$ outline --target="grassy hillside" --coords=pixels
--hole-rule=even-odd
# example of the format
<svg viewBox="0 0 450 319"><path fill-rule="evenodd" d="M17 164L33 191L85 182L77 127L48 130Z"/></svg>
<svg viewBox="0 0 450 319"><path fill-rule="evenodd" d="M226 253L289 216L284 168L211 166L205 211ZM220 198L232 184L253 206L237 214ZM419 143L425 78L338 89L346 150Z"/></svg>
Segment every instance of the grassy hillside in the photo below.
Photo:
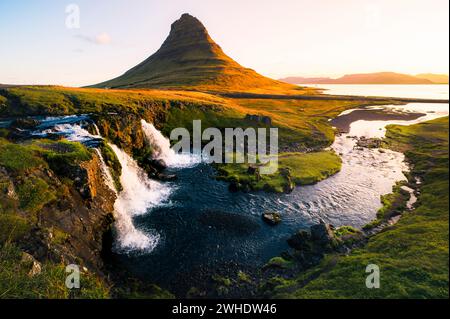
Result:
<svg viewBox="0 0 450 319"><path fill-rule="evenodd" d="M193 119L201 119L203 127L216 127L220 128L231 127L267 126L260 123L255 123L245 120L246 114L254 114L268 116L272 119L272 126L279 128L280 140L282 145L298 145L306 147L322 147L330 145L334 139L334 132L327 121L343 111L367 103L363 101L276 100L262 99L239 99L225 98L211 94L189 91L159 90L116 90L71 88L55 86L24 86L4 89L0 89L0 117L40 115L62 115L92 113L99 114L107 118L111 118L110 113L125 114L133 114L140 117L155 121L167 136L174 127L182 127L191 128Z"/></svg>
<svg viewBox="0 0 450 319"><path fill-rule="evenodd" d="M405 151L406 156L413 166L410 178L421 177L422 183L419 187L420 195L413 211L404 213L399 222L371 238L364 248L354 250L349 256L332 255L325 258L321 265L292 279L274 278L274 289L270 292L275 297L298 298L448 298L449 236L449 214L448 207L449 201L448 166L448 118L444 118L411 126L389 126L386 141L394 149ZM366 269L367 264L377 264L381 270L380 280L382 286L378 289L367 289L365 285Z"/></svg>

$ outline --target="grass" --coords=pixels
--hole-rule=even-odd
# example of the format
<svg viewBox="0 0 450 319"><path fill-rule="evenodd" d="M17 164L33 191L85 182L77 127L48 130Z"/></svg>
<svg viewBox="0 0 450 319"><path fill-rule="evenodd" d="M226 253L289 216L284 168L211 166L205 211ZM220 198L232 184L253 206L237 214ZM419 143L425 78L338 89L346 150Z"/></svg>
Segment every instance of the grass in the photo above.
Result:
<svg viewBox="0 0 450 319"><path fill-rule="evenodd" d="M22 252L17 246L7 243L0 246L0 299L22 298L31 299L42 298L49 299L86 298L100 299L109 297L109 287L92 274L87 272L81 273L80 280L80 290L77 289L72 292L65 286L65 282L67 274L63 265L48 262L43 264L41 273L34 276L28 274L31 266L29 263L22 260Z"/></svg>
<svg viewBox="0 0 450 319"><path fill-rule="evenodd" d="M36 168L47 164L38 156L34 150L22 145L10 143L4 139L0 138L0 166L4 167L8 170L12 172L19 173Z"/></svg>
<svg viewBox="0 0 450 319"><path fill-rule="evenodd" d="M381 195L380 199L383 206L377 211L376 219L367 224L363 226L363 229L366 230L374 228L387 221L391 218L397 215L401 215L406 208L406 204L410 197L410 194L406 191L400 188L406 183L402 181L403 182L398 182L394 185L392 193Z"/></svg>
<svg viewBox="0 0 450 319"><path fill-rule="evenodd" d="M23 86L0 90L0 95L6 106L0 109L0 116L61 115L90 113L97 114L98 119L110 120L112 116L117 115L133 114L150 122L155 122L163 131L165 135L169 137L171 129L178 127L192 128L192 120L201 119L203 127L216 127L220 129L228 127L265 127L265 125L252 123L245 120L246 114L255 114L269 116L272 120L273 126L279 128L279 134L280 146L298 146L310 148L320 148L330 145L334 139L334 131L327 121L347 109L367 104L367 101L342 101L249 99L242 99L224 98L217 95L192 91L145 89L131 89L123 90L83 88L71 88L55 86ZM386 104L386 102L378 101L372 104Z"/></svg>
<svg viewBox="0 0 450 319"><path fill-rule="evenodd" d="M37 177L31 177L22 181L17 187L17 192L19 196L20 202L20 208L28 212L32 213L36 213L42 209L45 205L57 198L56 193L53 189L52 190L46 181L41 178Z"/></svg>
<svg viewBox="0 0 450 319"><path fill-rule="evenodd" d="M341 167L341 159L333 151L321 151L323 152L303 153L280 153L278 159L278 171L274 174L262 174L258 176L255 174L248 174L249 163L244 163L240 164L236 163L218 165L219 179L244 185L249 185L250 190L263 190L275 192L283 192L292 183L297 186L302 185L312 184L324 179L338 172Z"/></svg>
<svg viewBox="0 0 450 319"><path fill-rule="evenodd" d="M370 238L368 244L364 248L353 250L349 256L333 256L338 262L330 265L330 258L324 259L321 265L299 275L294 279L286 279L271 291L272 297L292 298L448 298L449 290L448 284L449 256L449 222L448 199L449 195L448 172L448 117L410 126L389 126L385 142L394 149L406 151L406 157L413 165L410 178L421 177L420 194L414 210L403 214L398 223ZM368 289L365 285L365 269L368 264L377 264L380 268L380 277L381 287L377 289ZM312 274L320 274L310 280Z"/></svg>
<svg viewBox="0 0 450 319"><path fill-rule="evenodd" d="M275 268L288 269L293 267L295 262L287 260L282 257L277 256L272 258L265 264L263 268Z"/></svg>
<svg viewBox="0 0 450 319"><path fill-rule="evenodd" d="M153 87L192 89L197 90L244 91L267 88L286 91L297 90L295 86L265 77L250 69L243 67L225 54L220 47L209 36L206 30L198 20L190 15L185 14L172 24L170 34L159 50L147 59L117 78L95 85L95 87L127 88L136 87L146 88Z"/></svg>

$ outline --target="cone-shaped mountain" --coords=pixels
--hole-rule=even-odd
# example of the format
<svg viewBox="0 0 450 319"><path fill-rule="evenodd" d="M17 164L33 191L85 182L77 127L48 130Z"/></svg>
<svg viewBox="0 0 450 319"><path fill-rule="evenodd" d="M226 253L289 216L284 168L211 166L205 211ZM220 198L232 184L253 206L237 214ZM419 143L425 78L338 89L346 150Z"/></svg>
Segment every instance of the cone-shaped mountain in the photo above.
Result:
<svg viewBox="0 0 450 319"><path fill-rule="evenodd" d="M250 69L243 67L225 54L219 45L212 40L203 24L196 18L188 14L183 14L180 19L171 24L171 32L158 51L145 60L122 75L114 79L95 85L93 87L126 88L177 88L219 90L241 90L275 86L285 88L292 88L292 86L263 76Z"/></svg>

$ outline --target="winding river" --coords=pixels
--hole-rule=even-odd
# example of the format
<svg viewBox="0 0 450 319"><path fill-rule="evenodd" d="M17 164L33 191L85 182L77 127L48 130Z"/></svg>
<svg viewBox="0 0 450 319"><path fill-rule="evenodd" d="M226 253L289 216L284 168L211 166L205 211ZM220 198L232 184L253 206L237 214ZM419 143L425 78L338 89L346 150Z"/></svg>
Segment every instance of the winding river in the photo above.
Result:
<svg viewBox="0 0 450 319"><path fill-rule="evenodd" d="M321 219L336 226L347 225L361 227L375 218L377 210L381 207L380 195L389 193L396 181L406 179L402 172L407 170L403 154L388 150L355 148L357 137L383 137L387 124L398 124L407 125L448 115L448 104L412 104L398 106L383 106L383 108L422 113L419 117L412 120L388 121L372 120L368 117L356 118L350 125L348 132L338 135L331 147L341 156L343 163L341 172L314 185L297 187L291 194L249 193L232 193L228 191L228 184L214 179L215 173L213 168L188 156L172 154L168 146L168 141L148 123L143 122L143 128L149 139L170 164L168 172L178 175L177 181L163 183L147 180L127 155L113 146L125 170L122 180L126 194L121 196L115 206L125 218L117 228L115 253L112 258L118 269L123 269L140 278L160 285L182 295L199 281L206 280L211 273L219 272L226 275L234 276L238 270L250 271L257 269L271 258L289 249L285 239L300 229L305 229ZM80 141L94 140L100 137L91 135L74 122L80 122L74 117L46 118L41 133L49 129L58 131ZM267 210L281 212L282 222L274 227L266 225L260 215ZM127 236L126 229L131 229L132 236ZM342 116L354 111L348 110Z"/></svg>

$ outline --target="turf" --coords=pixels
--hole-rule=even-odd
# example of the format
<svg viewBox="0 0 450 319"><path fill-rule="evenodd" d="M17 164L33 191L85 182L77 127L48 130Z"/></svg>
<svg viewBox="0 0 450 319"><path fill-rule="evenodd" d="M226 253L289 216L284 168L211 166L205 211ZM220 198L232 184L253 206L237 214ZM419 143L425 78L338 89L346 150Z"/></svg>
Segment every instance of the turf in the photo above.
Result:
<svg viewBox="0 0 450 319"><path fill-rule="evenodd" d="M293 298L448 298L449 290L448 284L449 250L449 222L448 199L449 195L448 172L448 118L444 118L410 126L389 126L386 141L393 149L406 151L406 156L413 166L410 178L418 177L422 179L418 201L413 211L404 213L399 222L371 238L365 247L353 251L349 256L327 256L320 266L298 275L293 279L284 279L278 282L270 293L272 297ZM368 264L377 264L380 268L380 289L368 289L365 284L366 274L365 269Z"/></svg>

